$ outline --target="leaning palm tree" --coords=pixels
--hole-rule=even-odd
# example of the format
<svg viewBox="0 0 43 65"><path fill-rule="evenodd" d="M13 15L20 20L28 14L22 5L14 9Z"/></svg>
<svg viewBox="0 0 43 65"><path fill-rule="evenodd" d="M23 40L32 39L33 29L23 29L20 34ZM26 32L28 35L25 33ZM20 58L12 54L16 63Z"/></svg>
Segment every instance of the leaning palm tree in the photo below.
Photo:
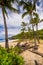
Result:
<svg viewBox="0 0 43 65"><path fill-rule="evenodd" d="M0 8L2 8L3 19L4 21L5 33L5 48L9 48L8 41L8 36L7 25L5 15L9 14L7 12L7 8L11 11L12 11L16 12L17 10L16 9L12 7L12 3L14 3L14 0L0 0Z"/></svg>
<svg viewBox="0 0 43 65"><path fill-rule="evenodd" d="M36 26L37 38L38 43L40 43L39 39L38 28L38 23L42 22L43 20L42 18L40 21L39 15L36 13L32 13L35 15L34 22L34 23Z"/></svg>
<svg viewBox="0 0 43 65"><path fill-rule="evenodd" d="M25 10L27 11L23 13L22 18L26 15L30 15L30 22L31 22L34 10L35 12L36 10L36 4L37 0L34 0L33 3L29 1L25 2L27 1L22 1L21 0L20 5L23 5L23 10ZM32 22L32 30L34 33L34 24Z"/></svg>

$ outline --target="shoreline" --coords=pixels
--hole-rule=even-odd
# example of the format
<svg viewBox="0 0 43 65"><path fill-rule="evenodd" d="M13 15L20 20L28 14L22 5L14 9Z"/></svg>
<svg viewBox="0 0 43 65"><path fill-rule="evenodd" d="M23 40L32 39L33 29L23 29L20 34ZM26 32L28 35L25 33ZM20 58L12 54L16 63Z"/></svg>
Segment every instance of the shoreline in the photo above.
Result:
<svg viewBox="0 0 43 65"><path fill-rule="evenodd" d="M13 46L13 47L19 42L16 40L10 40L8 41L9 47ZM0 46L5 47L5 41L1 41L3 42L0 42Z"/></svg>

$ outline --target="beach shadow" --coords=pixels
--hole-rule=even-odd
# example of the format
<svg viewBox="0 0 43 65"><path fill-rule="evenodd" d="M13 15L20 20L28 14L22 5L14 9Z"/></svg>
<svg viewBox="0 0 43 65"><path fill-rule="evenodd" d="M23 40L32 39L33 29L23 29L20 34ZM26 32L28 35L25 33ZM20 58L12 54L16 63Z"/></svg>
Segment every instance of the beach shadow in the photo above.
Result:
<svg viewBox="0 0 43 65"><path fill-rule="evenodd" d="M37 60L34 60L35 64L36 65L43 65L41 63L37 62Z"/></svg>
<svg viewBox="0 0 43 65"><path fill-rule="evenodd" d="M38 50L38 45L36 46L34 46L26 42L25 44L20 45L19 41L16 46L22 49L21 53L24 51L31 49L35 51L36 50Z"/></svg>
<svg viewBox="0 0 43 65"><path fill-rule="evenodd" d="M16 46L20 48L21 48L22 51L20 52L22 53L24 51L29 49L30 45L30 44L27 43L20 45L20 43L19 44L18 42Z"/></svg>
<svg viewBox="0 0 43 65"><path fill-rule="evenodd" d="M39 65L39 63L35 60L34 59L35 65Z"/></svg>
<svg viewBox="0 0 43 65"><path fill-rule="evenodd" d="M42 57L43 57L43 53L40 53L38 50L38 45L36 46L37 48L34 48L35 46L27 43L20 45L20 43L16 43L18 44L16 46L20 49L21 49L20 53L22 53L27 50L33 53L41 56Z"/></svg>

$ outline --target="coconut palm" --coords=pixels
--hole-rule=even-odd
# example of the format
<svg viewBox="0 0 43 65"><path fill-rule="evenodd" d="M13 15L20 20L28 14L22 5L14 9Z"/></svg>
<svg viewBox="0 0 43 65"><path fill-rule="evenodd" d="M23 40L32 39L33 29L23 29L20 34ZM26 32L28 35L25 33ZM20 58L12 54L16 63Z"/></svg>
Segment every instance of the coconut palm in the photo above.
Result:
<svg viewBox="0 0 43 65"><path fill-rule="evenodd" d="M26 30L27 23L23 22L21 24L22 29L20 30L24 33Z"/></svg>
<svg viewBox="0 0 43 65"><path fill-rule="evenodd" d="M33 15L33 12L36 11L36 4L37 0L34 0L33 3L29 1L25 2L27 1L22 1L21 0L20 5L23 5L23 10L25 10L27 11L23 13L22 18L26 15L30 15L30 23ZM32 22L32 29L34 33L34 24Z"/></svg>
<svg viewBox="0 0 43 65"><path fill-rule="evenodd" d="M0 0L0 8L2 8L3 19L4 21L5 33L5 48L9 48L8 41L8 35L7 26L6 19L5 15L7 15L8 17L7 8L11 11L12 11L16 12L17 10L16 9L12 7L12 3L14 3L14 0Z"/></svg>
<svg viewBox="0 0 43 65"><path fill-rule="evenodd" d="M38 43L40 43L39 39L38 28L38 23L39 23L43 21L43 19L40 20L39 15L36 13L34 13L35 17L34 19L34 23L36 26L37 37Z"/></svg>
<svg viewBox="0 0 43 65"><path fill-rule="evenodd" d="M38 24L40 20L40 19L37 13L34 13L35 17L34 19L34 23L36 26L36 32L37 36L36 34L37 38L38 43L40 43L39 40L38 28Z"/></svg>
<svg viewBox="0 0 43 65"><path fill-rule="evenodd" d="M33 25L33 32L32 30L34 41L36 47L36 34L34 30L35 23L35 19L34 21L35 18L32 18L30 23L28 23Z"/></svg>
<svg viewBox="0 0 43 65"><path fill-rule="evenodd" d="M33 0L33 3L29 1L23 0L21 0L20 3L21 7L23 4L23 10L25 10L27 11L23 13L22 18L26 15L28 15L32 16L33 11L36 10L36 4L37 0ZM31 18L31 17L30 16L30 18Z"/></svg>
<svg viewBox="0 0 43 65"><path fill-rule="evenodd" d="M23 37L24 38L26 38L25 32L26 30L27 23L23 22L21 24L21 29Z"/></svg>
<svg viewBox="0 0 43 65"><path fill-rule="evenodd" d="M31 35L32 31L30 27L28 27L28 31L29 37L29 43L31 38L32 40L32 33Z"/></svg>

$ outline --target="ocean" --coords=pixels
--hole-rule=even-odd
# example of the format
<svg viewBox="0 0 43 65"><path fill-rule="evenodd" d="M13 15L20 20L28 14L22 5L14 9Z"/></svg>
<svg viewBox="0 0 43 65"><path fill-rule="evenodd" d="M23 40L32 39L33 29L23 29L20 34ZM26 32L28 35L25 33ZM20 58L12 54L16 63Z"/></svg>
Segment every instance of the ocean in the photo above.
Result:
<svg viewBox="0 0 43 65"><path fill-rule="evenodd" d="M21 27L19 26L15 26L13 27L8 27L8 38L18 34L19 32L20 34L20 31ZM5 40L5 31L3 26L1 24L0 27L0 42L4 42Z"/></svg>
<svg viewBox="0 0 43 65"><path fill-rule="evenodd" d="M5 42L5 39L0 39L0 42Z"/></svg>

